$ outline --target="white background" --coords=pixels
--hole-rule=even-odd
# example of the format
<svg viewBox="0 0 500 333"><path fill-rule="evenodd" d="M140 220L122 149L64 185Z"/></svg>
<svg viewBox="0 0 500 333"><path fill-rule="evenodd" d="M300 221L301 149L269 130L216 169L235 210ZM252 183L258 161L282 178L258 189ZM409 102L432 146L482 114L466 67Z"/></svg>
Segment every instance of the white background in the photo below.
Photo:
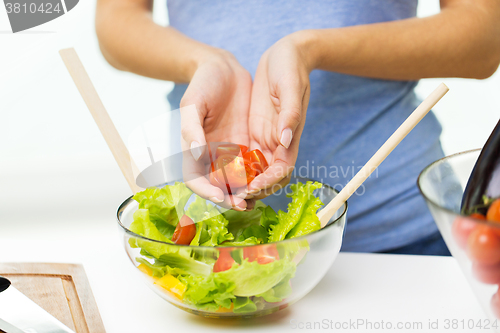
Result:
<svg viewBox="0 0 500 333"><path fill-rule="evenodd" d="M107 64L100 53L94 30L95 0L83 0L71 11L56 20L23 32L12 34L4 7L0 5L0 232L16 237L14 226L25 226L25 235L37 237L38 231L46 228L49 221L67 229L76 223L92 223L105 216L111 224L115 208L130 193L106 145L68 74L58 54L60 48L75 47L118 130L125 140L133 129L140 123L167 110L166 94L172 87L172 83L145 78L132 74L117 71ZM499 118L500 112L500 75L498 71L494 76L486 80L442 79L423 80L416 90L423 98L443 80L450 88L450 93L436 106L435 111L444 128L442 142L447 154L482 146ZM419 16L431 15L439 10L438 0L422 0L419 9ZM167 23L165 1L155 1L155 20L163 24ZM93 209L84 209L88 205Z"/></svg>

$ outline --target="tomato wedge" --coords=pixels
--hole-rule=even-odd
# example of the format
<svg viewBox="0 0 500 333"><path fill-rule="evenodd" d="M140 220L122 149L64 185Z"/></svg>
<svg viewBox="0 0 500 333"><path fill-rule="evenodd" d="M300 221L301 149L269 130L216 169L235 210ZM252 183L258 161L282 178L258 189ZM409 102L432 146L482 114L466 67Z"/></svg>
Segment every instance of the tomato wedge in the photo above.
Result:
<svg viewBox="0 0 500 333"><path fill-rule="evenodd" d="M228 185L231 189L235 189L247 185L247 179L246 170L243 158L238 156L230 155L221 155L215 162L215 173L214 177L216 177L219 183Z"/></svg>
<svg viewBox="0 0 500 333"><path fill-rule="evenodd" d="M243 154L247 152L248 148L247 146L236 144L222 144L217 147L216 152L216 158L221 157L219 156L225 155L242 156Z"/></svg>
<svg viewBox="0 0 500 333"><path fill-rule="evenodd" d="M268 167L269 166L267 161L265 157L262 152L258 149L254 149L254 150L244 153L243 156L244 160L250 165L252 169L256 170L257 175L258 175L264 172Z"/></svg>
<svg viewBox="0 0 500 333"><path fill-rule="evenodd" d="M186 215L183 215L177 225L171 240L176 244L189 245L193 239L196 233L196 227L192 219Z"/></svg>
<svg viewBox="0 0 500 333"><path fill-rule="evenodd" d="M235 262L233 258L231 256L231 250L229 249L223 248L219 248L219 256L213 267L213 273L229 270Z"/></svg>
<svg viewBox="0 0 500 333"><path fill-rule="evenodd" d="M267 264L279 259L279 254L275 244L269 245L260 245L251 247L247 247L243 249L243 258L248 260L250 262L256 261L260 264Z"/></svg>

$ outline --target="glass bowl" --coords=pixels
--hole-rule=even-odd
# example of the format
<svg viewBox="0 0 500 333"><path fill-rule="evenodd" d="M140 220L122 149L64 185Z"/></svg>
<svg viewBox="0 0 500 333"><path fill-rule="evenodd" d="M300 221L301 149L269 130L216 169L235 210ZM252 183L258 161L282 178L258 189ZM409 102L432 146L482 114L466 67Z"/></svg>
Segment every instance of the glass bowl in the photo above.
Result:
<svg viewBox="0 0 500 333"><path fill-rule="evenodd" d="M133 220L133 213L138 209L138 203L129 196L118 208L117 217L126 253L151 289L168 302L188 312L206 317L219 318L242 318L266 315L286 308L304 296L318 284L336 258L340 250L346 222L347 202L342 206L324 228L307 235L272 243L247 246L225 247L208 247L170 244L142 237L128 229ZM184 279L181 270L155 268L154 259L138 247L153 247L160 253L166 254L166 260L175 260L181 257L180 268L184 264L191 270L188 278L206 286L207 293L189 291L190 282ZM224 276L225 271L213 273L214 263L221 257L231 256L238 265L236 274ZM290 199L286 197L288 187L262 200L276 211L280 209L286 211L286 206ZM326 205L338 192L326 185L314 192ZM273 253L276 260L269 262L260 262L258 258L252 262L242 263L243 258L248 258L257 253ZM224 291L230 291L237 297L223 299ZM290 183L300 181L304 183L307 179L293 178ZM218 300L213 299L214 289L217 290ZM208 300L206 305L200 305L204 300ZM202 300L196 304L193 299Z"/></svg>
<svg viewBox="0 0 500 333"><path fill-rule="evenodd" d="M477 149L452 155L436 161L425 168L421 173L418 179L418 186L451 253L458 263L485 312L492 321L500 317L500 296L498 292L500 281L500 225L483 220L466 216L460 214L462 197L470 175L479 156L481 150Z"/></svg>

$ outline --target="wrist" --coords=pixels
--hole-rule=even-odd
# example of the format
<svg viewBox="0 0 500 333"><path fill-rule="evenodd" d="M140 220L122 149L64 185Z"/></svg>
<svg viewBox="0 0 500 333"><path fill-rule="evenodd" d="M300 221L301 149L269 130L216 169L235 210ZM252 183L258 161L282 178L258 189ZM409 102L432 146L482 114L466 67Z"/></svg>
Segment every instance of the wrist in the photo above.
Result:
<svg viewBox="0 0 500 333"><path fill-rule="evenodd" d="M319 40L317 30L303 30L293 33L288 36L292 42L295 46L309 73L313 70L319 68L320 66L321 57L319 45Z"/></svg>
<svg viewBox="0 0 500 333"><path fill-rule="evenodd" d="M226 65L231 62L235 60L234 56L228 51L206 45L204 47L193 54L193 57L188 68L187 75L190 81L194 74L200 67L210 63L215 65L217 64L222 65Z"/></svg>

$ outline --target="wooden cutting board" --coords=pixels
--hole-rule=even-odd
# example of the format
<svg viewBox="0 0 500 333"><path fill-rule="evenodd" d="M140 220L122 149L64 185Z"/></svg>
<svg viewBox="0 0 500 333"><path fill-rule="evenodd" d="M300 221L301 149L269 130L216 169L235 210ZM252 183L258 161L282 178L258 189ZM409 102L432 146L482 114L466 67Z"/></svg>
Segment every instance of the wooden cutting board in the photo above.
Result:
<svg viewBox="0 0 500 333"><path fill-rule="evenodd" d="M72 264L30 263L0 263L0 275L9 279L13 286L71 329L78 333L106 333L88 281L82 265Z"/></svg>

